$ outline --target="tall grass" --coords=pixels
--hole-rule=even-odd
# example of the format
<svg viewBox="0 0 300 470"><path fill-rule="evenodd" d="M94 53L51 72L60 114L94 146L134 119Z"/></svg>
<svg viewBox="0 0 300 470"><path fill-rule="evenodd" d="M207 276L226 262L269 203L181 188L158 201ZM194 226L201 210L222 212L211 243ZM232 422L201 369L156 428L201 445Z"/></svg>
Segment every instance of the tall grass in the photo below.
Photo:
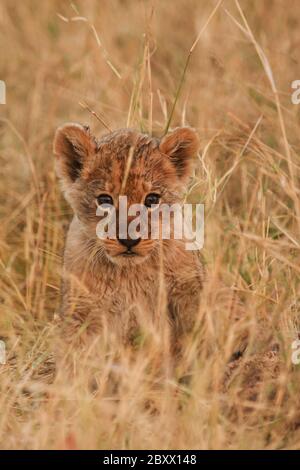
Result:
<svg viewBox="0 0 300 470"><path fill-rule="evenodd" d="M7 105L0 105L0 195L1 199L0 252L1 287L0 335L7 345L7 364L0 367L0 448L190 448L211 449L298 448L300 444L300 367L291 363L291 343L298 335L300 325L299 256L299 108L291 103L291 82L299 77L298 43L300 6L295 0L244 1L176 0L170 2L105 0L69 1L3 0L0 5L0 79L5 80L7 88ZM198 167L188 198L192 202L205 202L206 220L204 253L209 274L203 293L197 333L186 349L184 361L170 378L158 383L151 348L137 347L135 353L126 350L116 362L113 343L108 348L94 343L80 360L75 381L65 381L62 369L54 377L53 368L59 323L56 315L59 305L60 279L64 237L72 213L60 194L53 167L52 141L55 128L69 120L88 124L96 135L127 125L161 136L169 126L188 124L198 129L202 144ZM249 344L242 357L230 362L232 351L247 331ZM187 383L179 379L187 365L192 375ZM239 300L238 311L229 294L234 294ZM92 377L98 386L90 387Z"/></svg>

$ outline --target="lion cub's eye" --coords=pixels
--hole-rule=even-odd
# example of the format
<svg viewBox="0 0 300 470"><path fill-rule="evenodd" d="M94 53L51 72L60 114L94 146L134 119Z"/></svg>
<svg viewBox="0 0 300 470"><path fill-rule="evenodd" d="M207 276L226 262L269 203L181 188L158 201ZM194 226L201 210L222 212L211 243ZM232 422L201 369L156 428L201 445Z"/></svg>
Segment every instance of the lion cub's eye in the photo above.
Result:
<svg viewBox="0 0 300 470"><path fill-rule="evenodd" d="M107 194L101 194L96 198L97 202L98 205L100 206L105 204L109 205L113 205L113 200L111 196Z"/></svg>
<svg viewBox="0 0 300 470"><path fill-rule="evenodd" d="M159 204L161 195L155 193L151 193L147 195L144 202L145 206L149 208L153 205Z"/></svg>

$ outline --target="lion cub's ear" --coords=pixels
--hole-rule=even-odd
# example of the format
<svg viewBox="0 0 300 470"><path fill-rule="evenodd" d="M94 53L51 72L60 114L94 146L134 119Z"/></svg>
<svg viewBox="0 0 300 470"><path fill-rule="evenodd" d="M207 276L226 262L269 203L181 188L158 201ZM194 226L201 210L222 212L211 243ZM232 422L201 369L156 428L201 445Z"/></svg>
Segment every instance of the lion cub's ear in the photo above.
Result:
<svg viewBox="0 0 300 470"><path fill-rule="evenodd" d="M56 157L57 165L57 173L60 178L67 183L73 183L80 175L84 165L91 155L95 154L96 150L96 143L95 139L91 134L88 127L73 123L68 123L57 129L54 140L53 146L53 150Z"/></svg>
<svg viewBox="0 0 300 470"><path fill-rule="evenodd" d="M193 161L199 149L199 139L195 130L188 127L184 127L182 128L178 128L165 136L161 141L159 148L161 152L169 157L173 165L175 166L177 174L180 179L186 179L191 176L193 165Z"/></svg>

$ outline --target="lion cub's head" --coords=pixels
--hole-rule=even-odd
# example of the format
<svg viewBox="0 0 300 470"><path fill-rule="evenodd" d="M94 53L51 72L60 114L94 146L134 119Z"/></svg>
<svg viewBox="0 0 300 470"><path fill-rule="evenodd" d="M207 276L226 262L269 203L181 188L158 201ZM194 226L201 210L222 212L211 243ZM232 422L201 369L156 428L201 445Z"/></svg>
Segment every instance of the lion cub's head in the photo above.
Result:
<svg viewBox="0 0 300 470"><path fill-rule="evenodd" d="M158 245L158 241L151 239L131 239L129 235L120 237L118 231L116 237L103 240L97 237L96 228L100 218L96 213L98 205L108 204L114 206L118 221L119 196L127 196L128 206L135 204L142 204L151 210L151 206L163 203L169 204L180 203L193 168L193 161L198 149L198 136L192 128L178 128L161 139L154 138L130 129L121 129L110 133L97 140L90 132L89 128L78 124L68 123L57 130L54 141L54 152L56 156L57 170L67 199L88 235L111 261L120 264L132 263L143 261ZM131 220L129 215L127 221Z"/></svg>

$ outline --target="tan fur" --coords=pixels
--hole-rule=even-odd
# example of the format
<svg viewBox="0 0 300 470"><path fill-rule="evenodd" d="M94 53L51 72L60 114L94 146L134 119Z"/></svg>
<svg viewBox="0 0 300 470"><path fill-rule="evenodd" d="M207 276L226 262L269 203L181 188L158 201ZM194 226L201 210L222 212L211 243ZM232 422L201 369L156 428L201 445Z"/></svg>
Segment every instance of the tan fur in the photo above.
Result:
<svg viewBox="0 0 300 470"><path fill-rule="evenodd" d="M122 254L125 248L116 240L100 240L96 235L96 226L100 219L96 215L96 197L102 193L111 195L116 205L120 194L126 195L129 203L143 203L146 194L155 192L161 194L161 202L172 204L183 201L184 193L193 168L193 163L199 144L195 131L189 128L179 128L160 140L129 129L122 129L108 134L97 141L91 134L88 128L75 124L67 124L57 130L54 142L57 169L66 198L74 210L74 217L69 229L65 248L62 311L67 327L63 332L70 338L76 336L82 341L96 334L106 338L114 335L121 344L130 342L137 331L158 332L171 327L172 348L176 349L182 335L192 329L198 311L204 271L198 251L185 251L184 240L143 240L133 249L137 256L125 260Z"/></svg>

